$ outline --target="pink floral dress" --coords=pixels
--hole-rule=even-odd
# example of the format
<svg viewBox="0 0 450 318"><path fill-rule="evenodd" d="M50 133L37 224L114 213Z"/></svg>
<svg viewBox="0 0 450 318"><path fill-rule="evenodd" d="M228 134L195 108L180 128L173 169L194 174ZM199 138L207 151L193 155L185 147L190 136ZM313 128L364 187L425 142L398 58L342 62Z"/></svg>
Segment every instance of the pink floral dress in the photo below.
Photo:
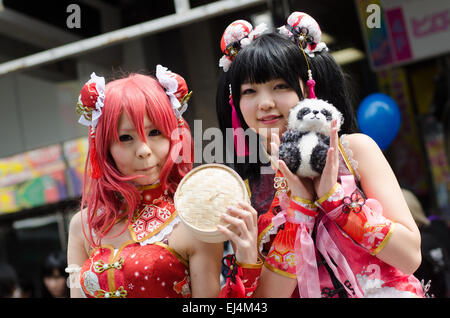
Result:
<svg viewBox="0 0 450 318"><path fill-rule="evenodd" d="M424 297L422 284L412 275L408 275L378 259L362 246L358 244L320 209L314 217L296 212L294 216L280 218L279 214L283 205L279 197L275 197L269 210L258 218L258 227L259 233L258 242L260 257L264 259L264 265L270 270L284 276L297 279L299 288L294 293L293 297L299 297L303 288L310 297L370 297L401 298ZM357 163L351 159L351 153L345 143L345 135L340 140L340 160L339 177L343 176L348 180L353 180L355 188L358 177L356 170ZM351 207L357 209L362 203L360 197L352 196L349 192L348 197L353 202L344 202L344 208ZM375 240L379 239L375 230L364 239L373 244L384 244ZM311 289L316 289L317 293L307 293ZM334 200L333 195L327 200ZM299 262L304 265L298 267ZM298 229L302 227L306 230Z"/></svg>

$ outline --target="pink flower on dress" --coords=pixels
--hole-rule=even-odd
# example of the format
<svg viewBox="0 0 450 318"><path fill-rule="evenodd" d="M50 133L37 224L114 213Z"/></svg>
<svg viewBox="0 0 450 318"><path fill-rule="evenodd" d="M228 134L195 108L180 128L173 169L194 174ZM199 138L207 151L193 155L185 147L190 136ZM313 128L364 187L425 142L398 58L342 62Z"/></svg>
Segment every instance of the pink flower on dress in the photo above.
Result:
<svg viewBox="0 0 450 318"><path fill-rule="evenodd" d="M158 213L158 217L162 220L165 221L171 216L171 212L167 209L165 208L161 208L163 209L159 209Z"/></svg>
<svg viewBox="0 0 450 318"><path fill-rule="evenodd" d="M385 236L384 232L383 234L382 231L383 227L375 226L372 231L369 231L364 234L365 241L367 241L362 245L368 249L372 249L374 246L375 240L383 240Z"/></svg>

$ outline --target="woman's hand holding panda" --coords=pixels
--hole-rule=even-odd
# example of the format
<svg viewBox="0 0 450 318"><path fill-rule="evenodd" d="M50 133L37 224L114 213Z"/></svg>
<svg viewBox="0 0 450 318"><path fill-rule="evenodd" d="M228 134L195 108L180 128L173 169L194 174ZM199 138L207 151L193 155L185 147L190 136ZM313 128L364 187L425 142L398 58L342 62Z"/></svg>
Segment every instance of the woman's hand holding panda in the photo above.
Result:
<svg viewBox="0 0 450 318"><path fill-rule="evenodd" d="M296 196L308 200L314 200L321 197L331 190L337 181L339 168L338 133L337 120L335 119L331 122L330 142L330 146L328 150L325 166L321 175L312 180L308 178L299 178L295 173L291 172L283 160L274 159L278 152L280 141L278 134L272 134L270 146L273 165L275 170L280 170L285 177L292 196ZM274 163L278 163L278 166L274 166Z"/></svg>
<svg viewBox="0 0 450 318"><path fill-rule="evenodd" d="M319 177L314 178L314 184L315 192L318 198L322 197L330 191L334 186L337 182L339 166L338 135L337 121L336 119L331 122L330 142L330 146L328 150L325 166L322 173Z"/></svg>
<svg viewBox="0 0 450 318"><path fill-rule="evenodd" d="M271 136L270 150L272 165L273 170L280 170L283 175L286 179L288 187L291 192L291 196L296 196L303 199L310 201L314 201L315 197L314 185L311 179L305 178L300 178L295 174L291 172L284 161L278 159L278 152L280 143L280 139L278 134L272 133Z"/></svg>

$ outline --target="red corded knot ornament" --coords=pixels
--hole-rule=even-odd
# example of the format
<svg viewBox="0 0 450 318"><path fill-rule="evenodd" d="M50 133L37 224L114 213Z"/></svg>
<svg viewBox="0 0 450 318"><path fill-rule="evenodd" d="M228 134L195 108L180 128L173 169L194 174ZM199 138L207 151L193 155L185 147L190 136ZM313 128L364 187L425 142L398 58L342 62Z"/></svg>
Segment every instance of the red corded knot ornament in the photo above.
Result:
<svg viewBox="0 0 450 318"><path fill-rule="evenodd" d="M234 254L229 254L222 259L223 265L227 268L226 277L227 281L226 281L228 297L235 298L245 298L245 287L243 283L241 278L243 275L242 270L236 262L236 258Z"/></svg>

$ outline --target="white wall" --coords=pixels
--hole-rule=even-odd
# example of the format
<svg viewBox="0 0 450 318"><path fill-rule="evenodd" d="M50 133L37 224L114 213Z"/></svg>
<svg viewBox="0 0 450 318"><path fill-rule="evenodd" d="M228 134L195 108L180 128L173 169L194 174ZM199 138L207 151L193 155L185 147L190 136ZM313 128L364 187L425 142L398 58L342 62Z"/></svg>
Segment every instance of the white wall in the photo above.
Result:
<svg viewBox="0 0 450 318"><path fill-rule="evenodd" d="M57 143L69 139L85 135L77 126L75 108L76 98L79 92L79 83L55 83L18 73L0 77L0 133L1 139L0 158Z"/></svg>

